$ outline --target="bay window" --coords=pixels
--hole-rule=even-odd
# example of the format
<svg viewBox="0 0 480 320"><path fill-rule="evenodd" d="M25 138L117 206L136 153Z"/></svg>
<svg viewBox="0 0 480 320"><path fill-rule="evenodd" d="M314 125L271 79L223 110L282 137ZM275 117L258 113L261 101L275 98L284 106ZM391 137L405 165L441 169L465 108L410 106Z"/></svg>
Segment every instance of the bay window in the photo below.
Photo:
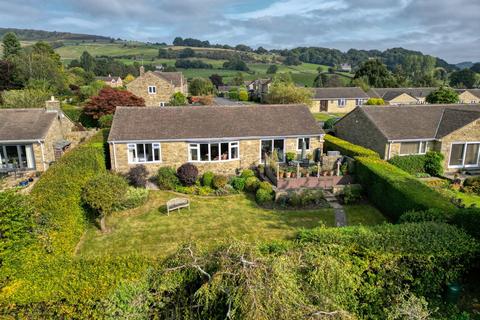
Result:
<svg viewBox="0 0 480 320"><path fill-rule="evenodd" d="M278 156L278 161L280 162L284 162L285 160L284 155L285 157L285 143L284 139L269 139L267 140L261 140L261 162L265 161L266 157L272 155L274 150L275 150Z"/></svg>
<svg viewBox="0 0 480 320"><path fill-rule="evenodd" d="M160 143L139 143L135 144L128 144L128 163L140 163L157 162L161 162Z"/></svg>
<svg viewBox="0 0 480 320"><path fill-rule="evenodd" d="M456 143L452 144L451 149L449 163L449 167L480 167L480 142L476 142L474 143Z"/></svg>
<svg viewBox="0 0 480 320"><path fill-rule="evenodd" d="M239 142L220 142L218 143L190 143L188 153L189 157L189 161L194 162L211 162L220 161L239 160Z"/></svg>
<svg viewBox="0 0 480 320"><path fill-rule="evenodd" d="M0 145L0 169L4 168L9 169L35 169L35 164L33 150L33 145Z"/></svg>

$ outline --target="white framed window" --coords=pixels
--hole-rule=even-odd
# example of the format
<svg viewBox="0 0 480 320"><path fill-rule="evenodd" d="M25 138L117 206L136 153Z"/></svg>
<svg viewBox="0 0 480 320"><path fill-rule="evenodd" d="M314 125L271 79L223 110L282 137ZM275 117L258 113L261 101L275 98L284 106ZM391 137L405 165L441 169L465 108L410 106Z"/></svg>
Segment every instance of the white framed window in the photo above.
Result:
<svg viewBox="0 0 480 320"><path fill-rule="evenodd" d="M448 166L452 168L475 167L480 167L480 142L473 142L471 143L452 143L450 153L449 162Z"/></svg>
<svg viewBox="0 0 480 320"><path fill-rule="evenodd" d="M363 105L365 101L363 100L365 99L356 99L356 106L359 106Z"/></svg>
<svg viewBox="0 0 480 320"><path fill-rule="evenodd" d="M416 141L412 142L401 142L400 145L400 151L399 155L407 155L424 154L432 148L431 142L427 141Z"/></svg>
<svg viewBox="0 0 480 320"><path fill-rule="evenodd" d="M268 139L266 140L261 140L260 151L260 158L262 162L265 161L266 156L270 156L273 153L274 149L277 153L279 162L284 162L285 160L285 139Z"/></svg>
<svg viewBox="0 0 480 320"><path fill-rule="evenodd" d="M188 158L190 162L218 162L235 160L239 160L239 141L233 142L221 142L199 143L190 143L188 147Z"/></svg>
<svg viewBox="0 0 480 320"><path fill-rule="evenodd" d="M338 103L339 107L343 107L346 106L346 99L344 98L340 98L342 99L338 99Z"/></svg>
<svg viewBox="0 0 480 320"><path fill-rule="evenodd" d="M150 163L161 162L161 148L160 143L133 143L127 145L128 159L128 163L132 164L139 163Z"/></svg>
<svg viewBox="0 0 480 320"><path fill-rule="evenodd" d="M310 138L308 137L304 137L302 138L298 138L297 141L297 151L302 151L304 144L305 146L305 150L310 150Z"/></svg>
<svg viewBox="0 0 480 320"><path fill-rule="evenodd" d="M162 102L159 103L160 108L161 107L163 107L167 104L166 103L162 101Z"/></svg>
<svg viewBox="0 0 480 320"><path fill-rule="evenodd" d="M35 160L32 145L0 145L0 168L10 168L31 169L35 169Z"/></svg>
<svg viewBox="0 0 480 320"><path fill-rule="evenodd" d="M151 94L156 94L157 90L156 91L156 86L148 86L148 93Z"/></svg>

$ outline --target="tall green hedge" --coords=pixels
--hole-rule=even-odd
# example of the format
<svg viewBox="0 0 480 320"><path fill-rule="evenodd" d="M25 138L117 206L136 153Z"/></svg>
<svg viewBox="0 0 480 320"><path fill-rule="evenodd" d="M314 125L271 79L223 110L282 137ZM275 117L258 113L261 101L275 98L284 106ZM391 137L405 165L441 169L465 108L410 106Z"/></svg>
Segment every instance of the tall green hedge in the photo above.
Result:
<svg viewBox="0 0 480 320"><path fill-rule="evenodd" d="M380 159L365 157L356 157L356 178L361 183L369 198L383 213L389 215L395 222L404 212L413 210L418 211L433 208L451 212L457 208L445 197L436 191L421 182L406 172Z"/></svg>
<svg viewBox="0 0 480 320"><path fill-rule="evenodd" d="M134 257L103 257L97 260L75 259L75 249L86 229L88 219L88 215L81 201L82 189L91 178L106 171L104 148L104 133L100 132L86 143L77 147L69 152L43 174L33 188L30 197L36 213L36 222L33 232L35 238L32 243L20 250L0 267L0 282L2 286L0 293L0 312L4 314L15 314L20 318L94 318L94 306L118 284L125 279L130 279L145 271L147 263L146 258Z"/></svg>
<svg viewBox="0 0 480 320"><path fill-rule="evenodd" d="M425 173L425 169L426 157L425 155L410 155L406 156L395 156L387 161L392 164L413 175Z"/></svg>
<svg viewBox="0 0 480 320"><path fill-rule="evenodd" d="M349 142L333 136L328 134L324 136L325 143L324 141L324 146L326 150L340 151L342 155L345 155L351 157L355 157L359 156L379 158L380 157L378 153L372 150L353 144Z"/></svg>

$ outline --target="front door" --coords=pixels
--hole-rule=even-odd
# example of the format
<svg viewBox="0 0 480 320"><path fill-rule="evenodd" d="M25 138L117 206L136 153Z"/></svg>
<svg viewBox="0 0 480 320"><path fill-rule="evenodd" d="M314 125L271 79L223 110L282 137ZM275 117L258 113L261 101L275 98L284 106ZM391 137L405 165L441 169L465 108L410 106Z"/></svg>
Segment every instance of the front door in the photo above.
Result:
<svg viewBox="0 0 480 320"><path fill-rule="evenodd" d="M321 100L320 103L320 111L323 112L328 112L328 100Z"/></svg>

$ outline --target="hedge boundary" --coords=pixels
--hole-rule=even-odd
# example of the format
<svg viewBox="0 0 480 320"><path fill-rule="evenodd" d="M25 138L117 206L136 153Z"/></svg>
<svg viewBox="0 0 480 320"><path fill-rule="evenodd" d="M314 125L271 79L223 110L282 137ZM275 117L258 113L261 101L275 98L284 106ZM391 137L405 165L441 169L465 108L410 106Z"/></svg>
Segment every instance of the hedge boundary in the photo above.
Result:
<svg viewBox="0 0 480 320"><path fill-rule="evenodd" d="M349 142L333 136L328 134L324 136L324 146L327 150L331 150L340 151L342 155L345 155L353 158L358 156L367 157L380 158L379 154L373 150L356 145Z"/></svg>

